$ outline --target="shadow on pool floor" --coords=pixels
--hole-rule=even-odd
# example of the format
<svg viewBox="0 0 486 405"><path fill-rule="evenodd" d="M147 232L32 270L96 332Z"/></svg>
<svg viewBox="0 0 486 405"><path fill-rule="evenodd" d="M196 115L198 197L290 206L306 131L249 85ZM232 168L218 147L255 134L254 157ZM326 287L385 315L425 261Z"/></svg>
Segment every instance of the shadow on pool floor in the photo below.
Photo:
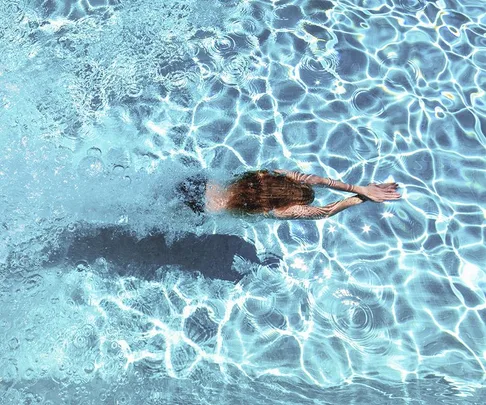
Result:
<svg viewBox="0 0 486 405"><path fill-rule="evenodd" d="M274 265L278 264L279 259L275 257L268 258L263 263L259 260L254 245L237 236L231 235L208 235L198 236L194 234L188 234L171 243L167 242L163 234L150 235L142 239L138 239L126 230L115 227L106 228L86 229L73 234L65 234L63 239L62 248L51 253L49 260L50 264L73 265L82 260L87 261L90 265L97 259L102 257L108 261L110 270L122 276L134 276L149 280L155 278L155 271L160 267L166 265L176 265L185 270L201 272L205 277L236 282L242 278L241 274L231 268L235 256L239 256L253 263L269 265Z"/></svg>

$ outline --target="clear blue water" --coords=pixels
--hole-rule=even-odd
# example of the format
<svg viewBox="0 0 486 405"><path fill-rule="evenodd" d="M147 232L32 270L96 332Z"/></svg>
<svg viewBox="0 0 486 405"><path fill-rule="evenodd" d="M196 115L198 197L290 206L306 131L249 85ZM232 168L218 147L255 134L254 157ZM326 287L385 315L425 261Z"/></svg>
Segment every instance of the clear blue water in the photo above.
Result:
<svg viewBox="0 0 486 405"><path fill-rule="evenodd" d="M486 248L485 244L486 192L486 6L483 0L226 1L126 0L1 0L0 15L0 404L202 404L206 403L331 404L484 404L486 397ZM219 178L262 167L304 171L356 184L393 179L402 185L403 199L394 203L362 205L326 220L304 222L195 216L171 195L175 183L189 174L204 170ZM343 195L329 190L318 194L320 204L340 199Z"/></svg>

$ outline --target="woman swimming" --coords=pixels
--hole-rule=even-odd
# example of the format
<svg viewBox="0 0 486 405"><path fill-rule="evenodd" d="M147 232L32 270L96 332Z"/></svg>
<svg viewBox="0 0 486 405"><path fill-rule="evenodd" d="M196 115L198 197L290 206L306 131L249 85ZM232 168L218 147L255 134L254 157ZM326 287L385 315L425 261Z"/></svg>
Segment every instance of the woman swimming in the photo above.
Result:
<svg viewBox="0 0 486 405"><path fill-rule="evenodd" d="M225 211L237 214L259 214L281 219L319 219L329 217L350 207L368 201L381 202L395 200L401 197L397 191L398 183L372 184L365 186L359 186L347 184L328 178L282 170L258 170L244 173L228 185L224 186L201 175L197 175L187 179L179 185L178 189L184 203L197 213L215 213ZM321 207L309 205L314 201L314 193L313 186L322 186L341 191L355 193L355 195L342 200Z"/></svg>

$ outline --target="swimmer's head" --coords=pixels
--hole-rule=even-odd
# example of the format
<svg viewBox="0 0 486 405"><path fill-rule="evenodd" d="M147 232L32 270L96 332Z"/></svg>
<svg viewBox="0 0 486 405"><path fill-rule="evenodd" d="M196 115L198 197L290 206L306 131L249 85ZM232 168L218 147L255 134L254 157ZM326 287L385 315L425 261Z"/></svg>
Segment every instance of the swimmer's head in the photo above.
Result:
<svg viewBox="0 0 486 405"><path fill-rule="evenodd" d="M277 208L284 208L296 205L301 205L310 204L314 199L314 192L311 186L297 182L284 175L272 173L266 170L247 172L237 178L228 188L230 196L227 208L231 211L250 214L265 213Z"/></svg>

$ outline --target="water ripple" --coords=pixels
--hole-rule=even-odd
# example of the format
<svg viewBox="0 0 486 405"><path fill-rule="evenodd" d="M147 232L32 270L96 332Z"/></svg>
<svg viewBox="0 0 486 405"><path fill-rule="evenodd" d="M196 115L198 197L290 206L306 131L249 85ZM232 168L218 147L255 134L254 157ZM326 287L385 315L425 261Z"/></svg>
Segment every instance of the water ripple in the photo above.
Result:
<svg viewBox="0 0 486 405"><path fill-rule="evenodd" d="M309 56L304 56L297 67L300 78L308 87L328 87L331 82L336 78L332 73L334 70L333 63L334 59L330 58L322 61Z"/></svg>
<svg viewBox="0 0 486 405"><path fill-rule="evenodd" d="M384 111L385 107L383 102L379 96L377 91L371 90L359 89L352 94L351 102L352 106L359 112L371 116L377 116L381 115Z"/></svg>
<svg viewBox="0 0 486 405"><path fill-rule="evenodd" d="M398 0L398 4L406 10L410 12L414 12L414 13L421 10L425 7L426 4L424 0Z"/></svg>
<svg viewBox="0 0 486 405"><path fill-rule="evenodd" d="M359 351L368 353L379 354L386 354L390 347L390 342L387 329L382 327L381 321L377 316L377 306L371 306L356 296L346 289L336 291L333 295L334 299L331 303L330 311L331 313L330 320L331 324L337 335Z"/></svg>
<svg viewBox="0 0 486 405"><path fill-rule="evenodd" d="M209 53L214 56L218 56L223 57L227 55L235 52L236 45L235 41L233 37L229 35L218 36L213 38L209 38L204 41L205 46Z"/></svg>
<svg viewBox="0 0 486 405"><path fill-rule="evenodd" d="M242 85L246 82L248 75L250 66L248 58L247 58L242 55L235 54L230 56L223 61L223 71L221 75L221 79L227 84L231 85L235 85L239 84Z"/></svg>

